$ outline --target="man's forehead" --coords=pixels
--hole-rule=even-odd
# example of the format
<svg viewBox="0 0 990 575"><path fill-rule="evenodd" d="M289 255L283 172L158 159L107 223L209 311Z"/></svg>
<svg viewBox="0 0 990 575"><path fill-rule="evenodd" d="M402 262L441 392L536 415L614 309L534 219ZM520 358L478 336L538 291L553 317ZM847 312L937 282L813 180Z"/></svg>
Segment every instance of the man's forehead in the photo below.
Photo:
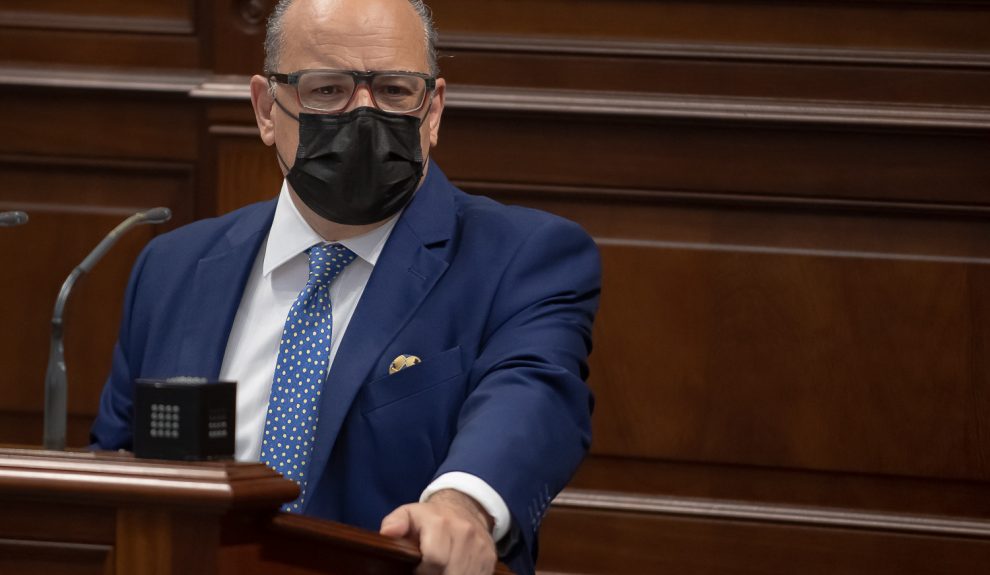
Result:
<svg viewBox="0 0 990 575"><path fill-rule="evenodd" d="M339 67L361 69L402 69L426 71L428 67L425 33L422 20L407 0L296 0L285 15L283 22L283 48L280 66L287 65L298 68L325 67Z"/></svg>

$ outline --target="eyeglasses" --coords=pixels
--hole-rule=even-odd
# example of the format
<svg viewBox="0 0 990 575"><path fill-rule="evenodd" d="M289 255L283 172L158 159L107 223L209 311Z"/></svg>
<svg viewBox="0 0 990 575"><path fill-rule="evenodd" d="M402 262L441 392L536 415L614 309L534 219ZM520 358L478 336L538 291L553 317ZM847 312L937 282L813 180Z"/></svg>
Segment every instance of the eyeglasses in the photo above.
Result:
<svg viewBox="0 0 990 575"><path fill-rule="evenodd" d="M368 84L373 104L383 111L395 113L408 113L420 109L424 103L428 92L436 87L436 78L423 73L394 71L368 72L333 70L303 70L288 74L273 73L269 77L268 81L295 86L300 106L314 110L333 113L345 110L349 106L358 85Z"/></svg>

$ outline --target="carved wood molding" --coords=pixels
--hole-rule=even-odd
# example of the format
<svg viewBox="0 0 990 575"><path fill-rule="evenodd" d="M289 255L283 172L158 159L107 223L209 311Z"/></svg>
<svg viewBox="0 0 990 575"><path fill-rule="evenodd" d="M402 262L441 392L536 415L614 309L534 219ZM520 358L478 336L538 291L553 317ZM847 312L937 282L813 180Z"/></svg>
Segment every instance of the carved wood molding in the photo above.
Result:
<svg viewBox="0 0 990 575"><path fill-rule="evenodd" d="M463 190L473 193L491 196L524 196L528 198L565 198L569 200L590 200L644 204L725 207L740 207L754 209L785 209L818 212L854 212L858 214L923 215L945 217L990 218L990 206L969 204L911 202L799 196L778 196L763 194L729 193L722 191L694 190L690 191L613 188L598 186L568 186L528 183L524 184L457 179L453 182ZM249 128L236 134L257 137L257 129Z"/></svg>
<svg viewBox="0 0 990 575"><path fill-rule="evenodd" d="M184 162L153 160L140 160L109 158L75 157L65 156L41 156L25 154L18 154L0 153L0 165L30 166L48 170L55 168L62 170L69 169L86 169L95 171L126 172L149 174L160 173L182 175L191 175L194 166Z"/></svg>
<svg viewBox="0 0 990 575"><path fill-rule="evenodd" d="M195 166L191 163L172 161L136 160L131 159L33 155L0 153L0 168L28 170L44 173L55 171L79 174L110 174L122 176L140 176L154 178L179 179L192 188ZM6 198L0 200L0 210L18 209L34 213L63 214L68 213L80 215L126 217L149 207L139 194L131 198L136 203L116 203L94 204L83 195L74 201L11 201ZM0 410L0 419L11 416L11 412ZM85 413L84 417L91 419L95 413ZM102 386L102 382L93 384Z"/></svg>
<svg viewBox="0 0 990 575"><path fill-rule="evenodd" d="M11 66L0 66L0 86L64 89L89 89L115 91L125 91L188 94L203 83L208 76L203 73L172 73L150 72L137 70L124 72L117 70L94 68L75 68Z"/></svg>
<svg viewBox="0 0 990 575"><path fill-rule="evenodd" d="M600 246L613 246L628 248L698 252L713 252L754 255L790 256L868 260L873 262L886 261L912 262L982 266L990 266L990 258L947 255L848 250L824 249L737 244L616 238L604 238L596 237L595 241Z"/></svg>
<svg viewBox="0 0 990 575"><path fill-rule="evenodd" d="M206 80L191 90L188 94L194 98L202 99L225 100L250 100L250 91L249 84L250 78L247 76L215 76Z"/></svg>
<svg viewBox="0 0 990 575"><path fill-rule="evenodd" d="M91 555L102 556L112 551L113 546L105 544L81 543L61 541L35 541L19 539L0 538L0 549L17 549L18 551L35 550L39 555L43 554L73 552L83 555Z"/></svg>
<svg viewBox="0 0 990 575"><path fill-rule="evenodd" d="M873 128L894 128L916 130L990 130L990 108L903 105L880 103L852 103L761 98L722 97L593 91L552 90L459 85L448 88L447 106L454 111L619 117L676 121L692 121L795 124L814 124L838 127ZM63 69L35 71L20 67L1 67L0 85L62 88L168 92L181 93L198 100L250 100L248 76L207 77L199 74L178 74L168 75L100 70Z"/></svg>
<svg viewBox="0 0 990 575"><path fill-rule="evenodd" d="M189 35L195 32L194 22L188 19L168 18L135 17L100 15L81 15L35 12L0 11L0 27L25 28L47 30L64 30L98 32L115 32L178 35Z"/></svg>
<svg viewBox="0 0 990 575"><path fill-rule="evenodd" d="M834 509L785 505L756 504L737 501L623 494L610 492L574 489L566 489L551 504L555 508L591 511L623 512L708 519L797 525L824 528L860 529L941 536L990 538L990 520L948 518L910 514L870 512L850 509Z"/></svg>
<svg viewBox="0 0 990 575"><path fill-rule="evenodd" d="M819 124L843 126L883 128L990 130L990 108L962 107L911 106L873 103L860 104L753 98L688 96L639 93L623 93L472 86L449 86L446 104L450 109L484 112L558 114L685 120ZM250 96L246 77L225 77L208 80L191 91L190 95L195 98L230 100L247 100Z"/></svg>
<svg viewBox="0 0 990 575"><path fill-rule="evenodd" d="M591 115L682 120L783 123L882 128L937 129L968 129L985 130L990 128L990 108L962 107L911 106L876 103L840 103L778 99L641 94L554 90L517 89L475 86L467 87L455 86L448 90L447 105L456 110Z"/></svg>
<svg viewBox="0 0 990 575"><path fill-rule="evenodd" d="M298 487L262 465L227 462L202 462L193 466L181 463L134 459L132 455L103 452L73 451L54 452L29 449L0 448L0 495L12 493L48 499L55 497L83 500L96 503L106 500L125 500L137 503L170 501L176 505L195 505L207 509L216 508L266 506L273 507L298 495Z"/></svg>
<svg viewBox="0 0 990 575"><path fill-rule="evenodd" d="M830 48L826 47L772 46L702 43L670 43L597 39L447 33L440 35L438 45L442 53L448 51L460 51L595 57L649 58L662 59L829 65L980 69L990 69L990 54L982 52L953 52Z"/></svg>

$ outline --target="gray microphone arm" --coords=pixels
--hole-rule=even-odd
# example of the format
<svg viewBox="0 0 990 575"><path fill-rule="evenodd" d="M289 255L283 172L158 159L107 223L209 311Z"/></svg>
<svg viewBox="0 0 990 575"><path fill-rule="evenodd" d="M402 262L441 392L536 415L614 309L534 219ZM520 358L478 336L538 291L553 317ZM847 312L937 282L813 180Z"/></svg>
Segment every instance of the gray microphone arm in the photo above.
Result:
<svg viewBox="0 0 990 575"><path fill-rule="evenodd" d="M89 272L123 234L137 225L163 223L171 218L171 211L163 206L132 215L115 227L69 275L64 282L56 300L51 323L52 327L49 357L45 381L44 440L44 449L55 450L64 450L66 439L67 398L67 379L63 345L63 313L66 302L73 286L80 276Z"/></svg>
<svg viewBox="0 0 990 575"><path fill-rule="evenodd" d="M8 227L15 226L27 223L28 219L28 215L22 211L9 211L7 212L0 212L0 227Z"/></svg>

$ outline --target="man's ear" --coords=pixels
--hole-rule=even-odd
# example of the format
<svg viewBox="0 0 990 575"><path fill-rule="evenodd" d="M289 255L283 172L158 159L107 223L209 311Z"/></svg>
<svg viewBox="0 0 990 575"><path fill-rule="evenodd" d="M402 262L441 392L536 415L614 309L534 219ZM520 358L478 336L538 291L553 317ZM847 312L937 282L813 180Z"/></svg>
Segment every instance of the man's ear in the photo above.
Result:
<svg viewBox="0 0 990 575"><path fill-rule="evenodd" d="M435 90L431 96L432 100L428 114L426 118L430 129L430 143L431 147L436 146L438 142L440 124L445 102L445 80L442 78L437 78Z"/></svg>
<svg viewBox="0 0 990 575"><path fill-rule="evenodd" d="M261 138L266 145L270 146L275 143L275 125L273 115L274 98L270 90L269 83L265 77L258 75L253 75L250 82L251 98L254 111Z"/></svg>

